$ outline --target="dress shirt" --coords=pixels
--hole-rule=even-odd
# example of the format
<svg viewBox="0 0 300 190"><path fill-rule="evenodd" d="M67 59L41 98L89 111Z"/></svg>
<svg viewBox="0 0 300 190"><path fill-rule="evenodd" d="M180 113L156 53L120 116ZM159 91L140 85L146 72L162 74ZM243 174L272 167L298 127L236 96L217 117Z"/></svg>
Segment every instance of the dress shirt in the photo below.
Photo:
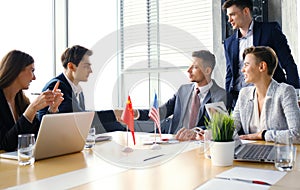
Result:
<svg viewBox="0 0 300 190"><path fill-rule="evenodd" d="M266 130L267 128L264 124L266 123L265 118L266 120L265 111L265 100L260 114L259 116L259 111L257 95L255 92L253 103L254 103L253 113L253 117L251 117L250 122L250 128L249 126L250 133L257 133L261 131Z"/></svg>
<svg viewBox="0 0 300 190"><path fill-rule="evenodd" d="M246 48L253 46L253 20L250 25L247 33L246 36L240 36L242 37L237 36L239 39L239 59L238 72L237 79L234 86L235 90L238 91L243 87L247 86L250 84L246 84L244 80L244 76L241 70L242 70L243 66L244 66L243 53ZM241 32L237 32L237 35L241 34L239 33Z"/></svg>
<svg viewBox="0 0 300 190"><path fill-rule="evenodd" d="M211 80L207 85L200 87L199 88L200 91L198 95L200 99L200 105L201 105L204 99L208 93L213 84L213 83ZM189 118L191 113L192 107L191 109L192 99L193 96L191 94L190 98L189 103L187 107L187 111L185 112L185 116L183 122L183 127L184 125L187 129L189 125ZM194 89L197 88L195 83L194 85ZM198 117L196 121L200 120L199 119ZM199 118L199 113L198 116Z"/></svg>
<svg viewBox="0 0 300 190"><path fill-rule="evenodd" d="M80 105L80 96L79 98L80 93L81 93L83 92L81 87L78 83L78 85L76 85L70 80L69 79L65 74L66 73L63 73L65 77L70 85L75 95L77 100L79 103Z"/></svg>

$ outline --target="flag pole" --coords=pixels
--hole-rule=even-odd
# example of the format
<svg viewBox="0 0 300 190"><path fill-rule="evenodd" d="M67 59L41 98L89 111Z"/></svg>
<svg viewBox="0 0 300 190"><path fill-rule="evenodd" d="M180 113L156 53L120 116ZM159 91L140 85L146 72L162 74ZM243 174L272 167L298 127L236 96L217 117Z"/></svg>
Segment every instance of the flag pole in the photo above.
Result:
<svg viewBox="0 0 300 190"><path fill-rule="evenodd" d="M157 150L161 149L161 147L158 143L157 145L156 134L157 136L156 131L156 122L154 122L153 126L154 124L154 139L155 137L154 143L151 147L152 150ZM158 100L157 99L156 97L153 103L154 104L156 103L154 102ZM155 98L156 96L156 91L155 93ZM154 105L152 106L154 107Z"/></svg>
<svg viewBox="0 0 300 190"><path fill-rule="evenodd" d="M126 125L126 133L127 133L126 137L127 135L126 139L127 143L126 141L127 148L128 146L128 125Z"/></svg>
<svg viewBox="0 0 300 190"><path fill-rule="evenodd" d="M156 125L154 121L154 139L155 137L154 143L151 147L152 150L157 150L161 149L161 147L158 143L157 145L156 134Z"/></svg>
<svg viewBox="0 0 300 190"><path fill-rule="evenodd" d="M154 121L154 133L155 139L154 144L157 144L156 139L156 125Z"/></svg>
<svg viewBox="0 0 300 190"><path fill-rule="evenodd" d="M128 142L129 142L128 138L129 128L132 133L134 144L135 145L134 128L134 123L133 112L131 100L129 94L128 96L125 109L122 114L121 118L126 125L126 146L124 147L122 151L126 153L129 153L133 151L134 150L130 147Z"/></svg>
<svg viewBox="0 0 300 190"><path fill-rule="evenodd" d="M123 149L122 152L128 153L133 152L133 150L130 146L129 148L128 139L128 125L126 125L126 142L127 140L126 145Z"/></svg>

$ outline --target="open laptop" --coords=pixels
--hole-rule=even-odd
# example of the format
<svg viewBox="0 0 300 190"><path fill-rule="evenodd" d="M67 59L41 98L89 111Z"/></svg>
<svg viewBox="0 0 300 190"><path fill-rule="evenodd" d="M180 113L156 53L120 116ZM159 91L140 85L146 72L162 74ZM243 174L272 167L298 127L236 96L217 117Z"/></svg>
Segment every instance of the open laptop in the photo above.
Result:
<svg viewBox="0 0 300 190"><path fill-rule="evenodd" d="M241 161L259 162L274 163L275 159L275 147L272 145L253 144L251 143L244 144L239 140L237 140L236 143L235 151L234 156L234 160Z"/></svg>
<svg viewBox="0 0 300 190"><path fill-rule="evenodd" d="M243 144L242 141L238 140L236 142L234 157L234 160L243 161L260 162L273 163L275 159L275 148L273 145L269 145L255 144L251 143ZM210 118L214 115L213 114L217 112L223 114L229 114L224 103L222 102L214 102L216 103L211 103L205 104L205 107L208 114Z"/></svg>
<svg viewBox="0 0 300 190"><path fill-rule="evenodd" d="M62 155L78 152L83 150L88 132L91 126L92 121L94 116L94 112L77 112L75 113L70 113L50 114L44 115L42 119L38 135L36 139L35 150L34 149L35 160L39 160ZM13 159L17 159L17 151L13 152L8 152L0 154L0 157L5 158Z"/></svg>

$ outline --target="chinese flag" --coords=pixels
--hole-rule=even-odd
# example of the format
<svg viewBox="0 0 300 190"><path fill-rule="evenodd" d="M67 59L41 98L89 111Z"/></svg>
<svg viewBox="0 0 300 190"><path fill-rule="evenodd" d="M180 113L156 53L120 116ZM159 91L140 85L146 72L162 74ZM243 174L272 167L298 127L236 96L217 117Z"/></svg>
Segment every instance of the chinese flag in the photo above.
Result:
<svg viewBox="0 0 300 190"><path fill-rule="evenodd" d="M132 103L129 95L127 100L125 109L122 114L121 118L124 123L128 125L127 126L131 132L132 134L134 144L135 146L135 142L134 127L134 113L132 107Z"/></svg>

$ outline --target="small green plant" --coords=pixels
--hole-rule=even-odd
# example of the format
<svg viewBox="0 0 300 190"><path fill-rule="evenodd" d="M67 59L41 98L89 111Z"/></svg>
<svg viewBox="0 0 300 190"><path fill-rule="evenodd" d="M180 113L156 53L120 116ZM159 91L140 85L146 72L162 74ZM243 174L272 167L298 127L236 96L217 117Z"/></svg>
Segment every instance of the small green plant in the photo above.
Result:
<svg viewBox="0 0 300 190"><path fill-rule="evenodd" d="M211 129L212 131L212 140L216 142L224 142L233 141L233 136L235 128L234 124L234 120L232 117L232 115L228 115L219 113L214 113L210 122L206 117L206 125L207 129Z"/></svg>

